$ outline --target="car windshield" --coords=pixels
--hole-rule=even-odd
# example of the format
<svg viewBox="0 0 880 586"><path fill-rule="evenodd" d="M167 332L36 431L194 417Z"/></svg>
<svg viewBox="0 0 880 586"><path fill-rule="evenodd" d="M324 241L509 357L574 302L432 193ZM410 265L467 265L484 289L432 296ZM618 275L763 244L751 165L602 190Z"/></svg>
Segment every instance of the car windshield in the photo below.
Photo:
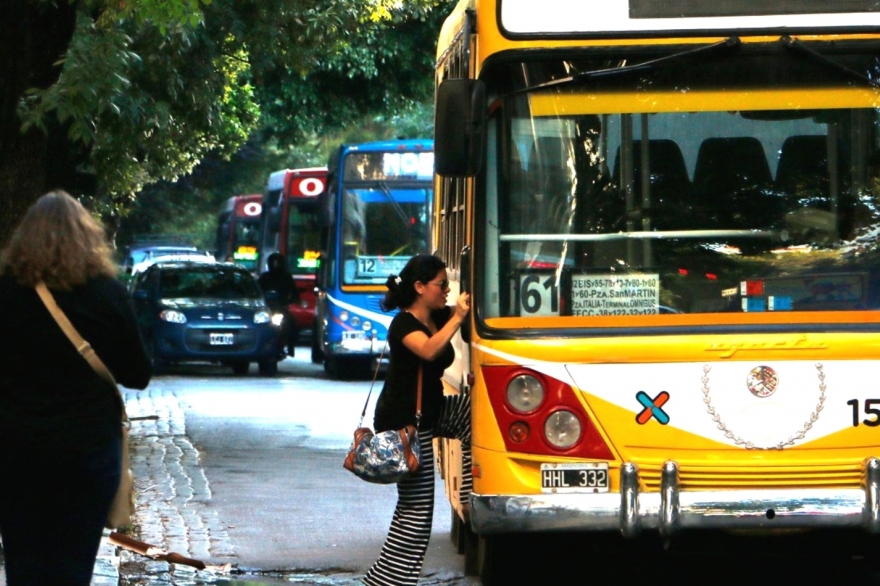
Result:
<svg viewBox="0 0 880 586"><path fill-rule="evenodd" d="M261 298L261 293L256 282L249 272L231 267L216 267L205 267L169 268L160 271L159 286L159 293L161 298L187 298L256 299Z"/></svg>

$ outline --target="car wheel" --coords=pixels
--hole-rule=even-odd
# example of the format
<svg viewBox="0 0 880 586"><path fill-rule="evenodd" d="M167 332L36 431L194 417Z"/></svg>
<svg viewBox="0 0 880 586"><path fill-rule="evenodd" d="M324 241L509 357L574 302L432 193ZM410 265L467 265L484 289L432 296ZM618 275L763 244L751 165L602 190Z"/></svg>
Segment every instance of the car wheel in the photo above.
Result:
<svg viewBox="0 0 880 586"><path fill-rule="evenodd" d="M249 369L249 362L236 362L231 365L233 373L238 376L243 376L247 374Z"/></svg>
<svg viewBox="0 0 880 586"><path fill-rule="evenodd" d="M314 323L312 331L311 350L311 362L317 364L323 362L325 359L321 338L318 333L317 319Z"/></svg>
<svg viewBox="0 0 880 586"><path fill-rule="evenodd" d="M327 375L333 378L337 378L339 375L339 362L336 356L324 356L324 369Z"/></svg>
<svg viewBox="0 0 880 586"><path fill-rule="evenodd" d="M274 360L265 360L258 363L259 374L262 376L275 376L278 371L278 363Z"/></svg>
<svg viewBox="0 0 880 586"><path fill-rule="evenodd" d="M148 345L148 349L151 362L152 371L154 375L166 374L168 367L168 362L160 358L154 342Z"/></svg>

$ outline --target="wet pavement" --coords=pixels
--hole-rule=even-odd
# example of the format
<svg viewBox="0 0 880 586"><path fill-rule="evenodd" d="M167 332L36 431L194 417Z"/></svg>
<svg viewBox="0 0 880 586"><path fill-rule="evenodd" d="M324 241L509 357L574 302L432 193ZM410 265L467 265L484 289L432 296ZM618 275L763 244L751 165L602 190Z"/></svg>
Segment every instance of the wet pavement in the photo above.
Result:
<svg viewBox="0 0 880 586"><path fill-rule="evenodd" d="M119 584L139 586L249 584L289 584L346 586L360 584L358 576L332 573L317 575L266 572L241 566L225 526L219 521L215 510L208 506L212 496L210 486L199 461L200 457L186 433L184 412L174 394L149 391L126 394L127 411L132 422L131 435L131 464L134 475L138 501L134 537L164 550L206 562L207 570L199 570L183 565L151 560L127 551L121 551L119 561L120 573Z"/></svg>
<svg viewBox="0 0 880 586"><path fill-rule="evenodd" d="M136 523L129 531L130 536L166 551L203 561L209 566L205 571L182 565L156 561L103 542L91 586L182 586L225 585L229 586L295 584L306 586L360 586L360 575L332 568L303 571L271 571L243 566L237 555L225 525L219 520L215 509L209 506L212 496L211 487L205 475L199 452L187 434L184 411L174 393L164 392L159 384L153 390L125 393L128 414L132 421L130 440L131 466L134 474L137 497ZM419 582L425 586L449 586L466 583L460 575L444 571L428 573ZM0 551L0 586L6 586L3 574L2 548Z"/></svg>

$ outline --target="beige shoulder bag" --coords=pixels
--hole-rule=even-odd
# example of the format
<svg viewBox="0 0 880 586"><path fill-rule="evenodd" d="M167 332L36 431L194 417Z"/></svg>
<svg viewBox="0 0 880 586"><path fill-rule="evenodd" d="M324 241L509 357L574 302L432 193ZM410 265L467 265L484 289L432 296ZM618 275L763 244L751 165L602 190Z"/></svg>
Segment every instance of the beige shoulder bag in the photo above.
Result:
<svg viewBox="0 0 880 586"><path fill-rule="evenodd" d="M40 281L35 288L41 299L59 326L80 354L100 376L112 384L116 390L121 405L122 421L122 444L121 475L120 484L106 521L106 527L113 529L123 527L131 524L131 518L135 511L135 497L132 473L130 469L129 452L129 423L125 408L124 399L112 374L87 341L83 339L57 304L53 296L44 283Z"/></svg>

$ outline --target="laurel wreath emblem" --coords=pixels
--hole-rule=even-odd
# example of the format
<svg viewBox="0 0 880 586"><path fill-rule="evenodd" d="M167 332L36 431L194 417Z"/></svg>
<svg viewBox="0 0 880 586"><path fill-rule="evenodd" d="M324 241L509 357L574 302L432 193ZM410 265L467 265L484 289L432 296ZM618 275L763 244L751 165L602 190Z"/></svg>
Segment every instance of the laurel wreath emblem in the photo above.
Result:
<svg viewBox="0 0 880 586"><path fill-rule="evenodd" d="M711 418L715 422L718 429L722 431L725 437L733 441L736 445L753 450L780 450L793 445L797 441L804 439L807 433L812 429L813 425L818 419L823 409L826 396L825 376L822 364L815 364L819 381L819 400L814 410L800 430L786 440L770 446L757 446L753 442L739 436L724 423L712 405L711 400L709 382L709 374L712 366L704 365L703 369L702 384L703 401Z"/></svg>

